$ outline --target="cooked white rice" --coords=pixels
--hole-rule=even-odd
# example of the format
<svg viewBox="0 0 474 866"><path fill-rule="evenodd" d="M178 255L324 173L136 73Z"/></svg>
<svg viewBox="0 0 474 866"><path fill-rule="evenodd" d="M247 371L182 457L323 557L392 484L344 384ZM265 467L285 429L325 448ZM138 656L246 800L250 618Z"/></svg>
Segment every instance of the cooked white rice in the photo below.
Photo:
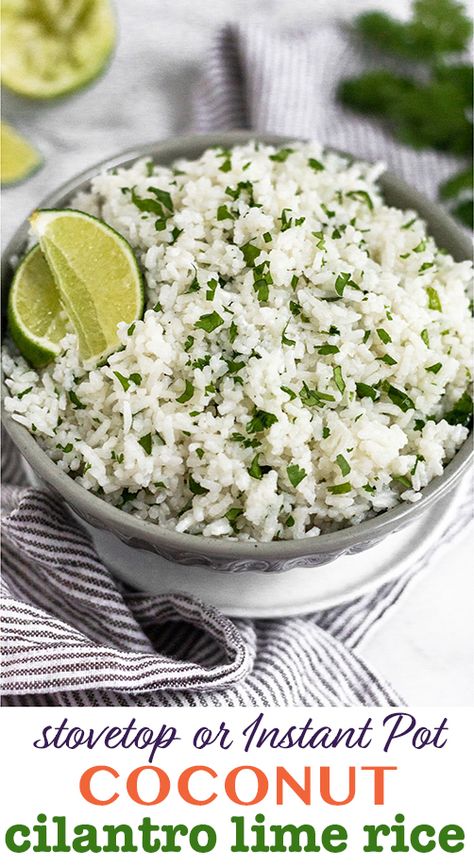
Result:
<svg viewBox="0 0 474 866"><path fill-rule="evenodd" d="M33 433L51 458L83 486L126 511L179 532L263 540L301 538L356 523L403 500L415 501L431 478L438 476L467 436L467 428L443 418L462 396L471 377L471 320L466 290L471 274L470 262L457 263L437 247L420 218L384 204L376 183L382 167L348 161L313 144L291 144L288 151L251 143L228 152L211 148L195 161L180 161L173 169L140 161L131 168L97 176L89 193L77 196L72 206L101 217L131 242L143 270L148 293L144 320L118 326L123 347L96 370L80 363L74 334L65 336L62 354L44 370L35 371L11 349L3 354L8 386L7 410ZM157 230L155 213L139 210L130 197L154 198L149 186L170 192L175 212Z"/></svg>

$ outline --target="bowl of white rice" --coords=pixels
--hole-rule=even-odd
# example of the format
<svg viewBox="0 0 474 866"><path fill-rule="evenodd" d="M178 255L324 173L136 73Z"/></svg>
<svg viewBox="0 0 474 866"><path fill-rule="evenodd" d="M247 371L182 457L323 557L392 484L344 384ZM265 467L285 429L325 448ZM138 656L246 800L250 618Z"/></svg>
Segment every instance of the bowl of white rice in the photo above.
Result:
<svg viewBox="0 0 474 866"><path fill-rule="evenodd" d="M443 211L377 165L364 163L325 149L315 142L294 142L274 136L250 138L248 132L181 138L139 149L96 166L48 197L41 207L72 207L99 217L131 243L144 278L146 297L144 318L119 325L120 348L100 366L81 363L73 329L63 340L60 354L48 366L33 370L6 335L3 352L5 428L37 477L60 497L88 526L106 530L115 540L185 565L198 565L219 571L285 571L298 566L317 566L369 547L416 518L461 480L471 453L472 322L468 293L472 272L469 241ZM29 243L26 223L18 231L4 255L5 283ZM164 220L136 204L150 198L152 188L167 192L170 204Z"/></svg>

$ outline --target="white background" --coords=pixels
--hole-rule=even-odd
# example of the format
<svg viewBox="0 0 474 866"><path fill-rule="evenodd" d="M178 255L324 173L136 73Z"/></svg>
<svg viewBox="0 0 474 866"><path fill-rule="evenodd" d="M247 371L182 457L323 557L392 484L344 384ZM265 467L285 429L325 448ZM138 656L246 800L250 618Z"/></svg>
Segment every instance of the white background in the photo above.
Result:
<svg viewBox="0 0 474 866"><path fill-rule="evenodd" d="M353 866L370 862L377 866L394 863L467 864L473 862L472 798L469 794L468 769L472 761L472 711L449 709L410 709L419 725L433 729L448 717L447 745L441 750L428 745L422 750L413 749L410 735L400 738L385 754L383 748L389 727L381 722L396 709L281 709L264 711L264 723L269 729L277 725L282 733L291 725L302 726L311 716L315 729L327 724L333 729L360 726L371 716L374 730L372 744L366 749L356 748L271 750L266 747L244 753L241 733L261 712L256 708L227 710L138 710L118 709L70 710L37 708L34 712L10 709L3 712L2 762L3 778L9 781L2 798L0 857L2 863L44 863L47 858L61 866L74 862L94 862L94 854L25 853L21 855L5 852L3 841L5 828L18 823L32 827L38 813L68 817L69 827L88 822L99 828L106 824L126 823L136 828L146 814L157 824L211 824L217 830L219 847L204 856L207 862L228 866L290 863L333 863L333 853L231 853L231 815L245 815L250 825L257 813L264 813L267 824L312 824L319 830L330 824L340 824L348 830L349 842L347 850L338 854L336 862ZM57 726L67 714L69 723L87 730L92 724L97 735L104 725L125 726L134 715L139 726L148 725L156 731L164 724L176 726L182 739L166 750L157 750L153 763L165 770L172 782L170 795L161 805L137 806L125 794L125 780L130 771L147 763L147 751L115 749L38 750L31 747L45 725ZM429 853L391 853L388 844L382 853L363 854L364 824L391 824L397 812L404 814L406 827L429 823L438 830L446 824L459 824L466 833L465 850L457 854L435 850ZM228 801L224 793L224 778L231 768L251 764L264 770L270 783L266 799L254 806L238 806ZM312 783L311 805L306 806L290 791L282 806L275 805L275 766L283 766L302 784L305 766L311 767ZM218 796L209 806L192 806L183 802L176 792L178 773L192 765L206 765L215 769L219 777L213 781L204 774L190 786L191 793L203 798L215 790ZM118 770L121 778L115 782L109 775L96 776L92 789L97 797L110 797L116 790L121 797L109 806L94 806L83 801L77 785L86 768L106 764ZM235 744L226 752L213 745L200 752L192 747L192 736L201 725L217 730L222 719L229 725ZM348 792L348 766L356 767L355 798L347 806L325 805L319 794L319 766L330 766L332 798L343 800ZM359 770L361 766L396 766L398 770L385 772L385 805L373 806L373 774ZM127 866L149 861L138 853L99 853L96 857ZM184 841L182 853L170 854L170 862L203 862L203 854L192 854ZM251 799L257 789L252 775L236 788L241 799ZM152 801L158 790L140 786L141 796ZM165 855L157 852L158 862L165 862Z"/></svg>
<svg viewBox="0 0 474 866"><path fill-rule="evenodd" d="M234 0L118 0L120 37L115 58L107 74L91 88L59 103L33 104L7 95L4 101L4 115L30 137L46 157L45 167L25 184L4 194L4 242L40 199L65 180L94 163L121 150L183 131L189 126L192 87L214 31L222 23L231 19L259 17L275 24L295 21L316 27L322 16L337 15L349 18L364 8L384 8L400 14L408 7L404 0ZM390 679L408 703L470 705L474 703L472 616L474 611L472 585L472 547L465 538L436 562L396 609L392 617L364 647L365 657Z"/></svg>

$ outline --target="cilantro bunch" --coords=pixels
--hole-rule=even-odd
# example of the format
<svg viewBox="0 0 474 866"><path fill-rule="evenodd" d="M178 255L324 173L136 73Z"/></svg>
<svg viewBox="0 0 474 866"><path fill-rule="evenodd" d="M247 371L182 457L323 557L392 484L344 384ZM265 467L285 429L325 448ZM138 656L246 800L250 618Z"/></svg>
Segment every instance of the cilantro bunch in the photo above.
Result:
<svg viewBox="0 0 474 866"><path fill-rule="evenodd" d="M417 75L398 75L388 70L370 71L356 78L342 82L339 89L339 97L344 104L354 110L380 117L388 123L399 140L416 148L428 147L468 158L472 167L472 137L473 67L458 58L467 52L473 29L472 23L459 0L413 0L411 21L401 22L382 12L364 13L355 20L355 31L367 42L391 54L417 63ZM473 226L473 201L472 197L473 175L471 167L452 177L439 188L441 197L451 202L453 213L467 225Z"/></svg>

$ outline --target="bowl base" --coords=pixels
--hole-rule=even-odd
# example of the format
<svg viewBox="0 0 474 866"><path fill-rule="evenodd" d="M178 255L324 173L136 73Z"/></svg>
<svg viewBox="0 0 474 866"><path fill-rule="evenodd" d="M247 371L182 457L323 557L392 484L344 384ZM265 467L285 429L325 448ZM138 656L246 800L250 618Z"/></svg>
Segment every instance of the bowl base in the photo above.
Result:
<svg viewBox="0 0 474 866"><path fill-rule="evenodd" d="M430 547L434 547L452 518L459 492L455 490L436 502L416 521L387 537L368 550L349 556L342 556L333 562L314 568L299 568L282 573L260 572L224 573L193 566L185 566L163 559L154 553L127 546L109 532L95 529L80 521L92 538L99 557L115 576L134 589L154 594L182 593L194 595L233 617L271 618L312 613L352 600L398 577L409 565L410 561L417 559Z"/></svg>

